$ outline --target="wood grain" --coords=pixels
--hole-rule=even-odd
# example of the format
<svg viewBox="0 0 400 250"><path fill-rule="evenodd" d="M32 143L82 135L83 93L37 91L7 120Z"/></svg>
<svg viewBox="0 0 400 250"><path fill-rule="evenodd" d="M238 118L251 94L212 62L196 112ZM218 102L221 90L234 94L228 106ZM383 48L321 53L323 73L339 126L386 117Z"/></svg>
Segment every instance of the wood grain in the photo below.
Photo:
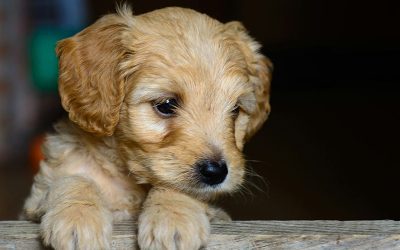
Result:
<svg viewBox="0 0 400 250"><path fill-rule="evenodd" d="M386 220L388 221L236 221L228 223L218 223L212 225L212 234L208 245L206 249L400 249L400 222ZM0 249L45 249L40 240L38 224L24 221L2 221L0 224ZM136 223L129 221L115 224L114 229L112 247L114 249L136 249Z"/></svg>

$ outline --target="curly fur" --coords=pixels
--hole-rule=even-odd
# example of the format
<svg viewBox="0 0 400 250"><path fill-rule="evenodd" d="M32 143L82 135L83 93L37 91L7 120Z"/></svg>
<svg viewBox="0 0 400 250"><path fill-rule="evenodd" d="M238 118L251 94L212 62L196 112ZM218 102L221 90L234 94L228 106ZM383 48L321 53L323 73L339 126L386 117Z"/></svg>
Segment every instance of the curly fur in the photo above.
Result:
<svg viewBox="0 0 400 250"><path fill-rule="evenodd" d="M243 181L245 163L242 154L243 144L262 126L270 111L269 94L272 65L269 60L258 52L260 45L251 38L239 22L221 23L205 15L189 9L177 8L165 8L134 17L128 7L122 7L114 14L107 15L74 36L61 41L56 45L60 63L59 90L63 106L69 112L69 120L60 121L55 127L56 132L47 136L43 149L45 157L24 207L23 217L41 222L41 231L45 244L60 249L110 249L112 222L135 217L139 221L138 242L142 249L197 249L206 244L210 228L210 220L229 220L229 216L220 209L210 206L207 201L223 193L235 191ZM203 159L219 158L224 158L228 166L228 174L224 182L216 186L201 186L196 178L195 163ZM180 100L175 117L165 118L155 112L152 102L173 97ZM231 111L238 103L240 111L236 117Z"/></svg>

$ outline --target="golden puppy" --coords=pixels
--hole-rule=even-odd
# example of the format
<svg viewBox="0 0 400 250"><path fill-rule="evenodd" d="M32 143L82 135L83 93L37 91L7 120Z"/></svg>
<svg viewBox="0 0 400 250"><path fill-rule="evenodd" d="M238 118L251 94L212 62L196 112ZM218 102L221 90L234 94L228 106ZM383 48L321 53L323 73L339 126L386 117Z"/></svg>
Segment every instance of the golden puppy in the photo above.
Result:
<svg viewBox="0 0 400 250"><path fill-rule="evenodd" d="M138 244L143 249L197 249L206 244L211 220L229 220L229 216L220 209L208 205L207 201L219 194L236 190L243 181L245 164L242 154L243 143L265 122L269 111L270 62L258 52L259 44L254 41L239 22L221 23L203 14L184 8L166 8L134 17L127 7L123 7L114 14L107 15L76 35L58 43L57 51L60 61L59 90L63 106L69 113L69 121L61 121L55 127L57 133L49 135L43 149L45 157L24 207L24 218L41 221L41 234L45 244L58 249L110 249L113 222L131 218L138 218Z"/></svg>

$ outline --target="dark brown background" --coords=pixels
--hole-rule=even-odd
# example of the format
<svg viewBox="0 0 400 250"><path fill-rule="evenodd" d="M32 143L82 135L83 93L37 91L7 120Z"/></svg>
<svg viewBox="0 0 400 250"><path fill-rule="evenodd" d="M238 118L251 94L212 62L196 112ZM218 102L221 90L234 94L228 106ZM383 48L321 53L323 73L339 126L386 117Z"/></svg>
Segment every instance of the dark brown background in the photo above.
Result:
<svg viewBox="0 0 400 250"><path fill-rule="evenodd" d="M394 1L296 0L264 1L131 1L136 14L167 6L182 6L196 9L222 21L238 20L244 23L252 35L263 44L263 53L270 57L275 66L272 93L272 113L267 123L248 145L245 150L250 165L264 180L254 177L249 179L249 190L224 199L221 204L229 210L235 219L400 219L399 186L400 98L399 92L400 76L400 40L398 7ZM14 169L6 169L0 176L0 200L2 209L0 219L14 218L29 187L31 177L25 172L21 173ZM102 15L113 11L115 2L90 0L89 7L92 21Z"/></svg>

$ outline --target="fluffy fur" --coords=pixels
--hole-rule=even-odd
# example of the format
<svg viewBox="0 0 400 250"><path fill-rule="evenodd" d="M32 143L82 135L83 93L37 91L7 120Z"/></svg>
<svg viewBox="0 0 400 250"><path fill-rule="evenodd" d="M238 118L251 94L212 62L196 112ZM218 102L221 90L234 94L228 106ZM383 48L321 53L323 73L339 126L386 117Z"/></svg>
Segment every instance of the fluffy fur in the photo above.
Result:
<svg viewBox="0 0 400 250"><path fill-rule="evenodd" d="M69 119L55 124L56 133L48 135L43 149L45 158L35 179L30 196L26 201L23 214L25 218L41 222L41 234L45 244L60 249L109 249L113 222L130 218L139 219L138 244L143 249L197 249L206 244L210 229L210 220L229 220L229 216L220 209L211 206L206 202L220 194L236 190L243 181L245 164L242 153L243 145L260 127L266 119L270 110L269 95L271 64L268 59L258 52L259 44L253 40L239 22L221 23L205 15L189 9L177 8L165 8L134 17L128 7L123 7L114 14L107 15L71 38L60 41L56 47L60 62L59 90L63 106L69 113ZM229 173L223 182L215 186L202 185L196 176L196 162L203 159L224 159L227 163ZM161 116L155 111L153 102L173 97L180 101L175 116L167 118ZM241 107L238 116L231 113L236 104Z"/></svg>

